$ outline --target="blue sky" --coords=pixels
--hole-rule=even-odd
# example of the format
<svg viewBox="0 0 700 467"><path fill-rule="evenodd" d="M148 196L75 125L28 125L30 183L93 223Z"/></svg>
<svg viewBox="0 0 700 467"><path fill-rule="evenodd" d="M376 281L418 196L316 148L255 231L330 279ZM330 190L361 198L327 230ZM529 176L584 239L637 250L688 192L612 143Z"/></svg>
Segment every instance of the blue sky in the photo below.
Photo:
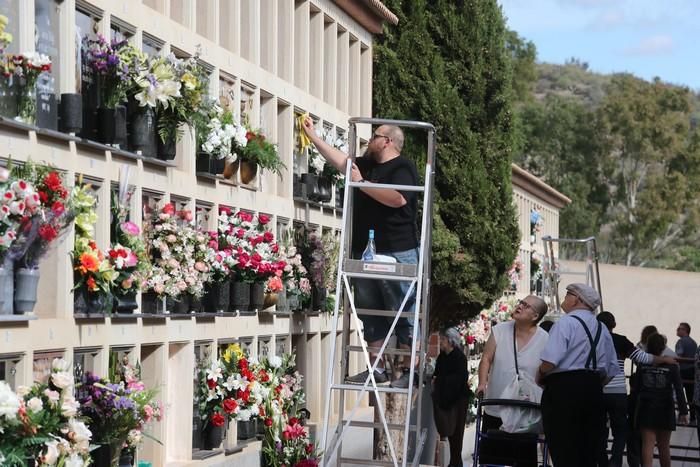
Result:
<svg viewBox="0 0 700 467"><path fill-rule="evenodd" d="M562 63L572 56L589 63L591 70L605 73L625 71L646 79L658 76L665 81L688 86L700 92L700 43L698 21L700 17L700 1L696 0L498 0L507 18L508 27L536 44L539 62Z"/></svg>

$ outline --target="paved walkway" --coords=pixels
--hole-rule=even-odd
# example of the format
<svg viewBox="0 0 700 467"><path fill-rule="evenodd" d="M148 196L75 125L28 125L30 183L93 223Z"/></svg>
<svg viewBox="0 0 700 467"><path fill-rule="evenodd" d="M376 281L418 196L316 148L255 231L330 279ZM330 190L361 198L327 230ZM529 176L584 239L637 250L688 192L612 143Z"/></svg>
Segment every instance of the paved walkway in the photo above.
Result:
<svg viewBox="0 0 700 467"><path fill-rule="evenodd" d="M689 447L698 447L697 431L695 427L687 427L679 426L672 436L671 443L673 445ZM474 425L472 424L465 433L463 445L463 462L465 467L472 466L472 456L474 445ZM672 455L692 457L699 457L699 450L676 449L672 449ZM672 461L673 467L700 467L700 463L694 462L690 462ZM656 459L653 466L657 467L660 465ZM622 467L628 467L626 461Z"/></svg>

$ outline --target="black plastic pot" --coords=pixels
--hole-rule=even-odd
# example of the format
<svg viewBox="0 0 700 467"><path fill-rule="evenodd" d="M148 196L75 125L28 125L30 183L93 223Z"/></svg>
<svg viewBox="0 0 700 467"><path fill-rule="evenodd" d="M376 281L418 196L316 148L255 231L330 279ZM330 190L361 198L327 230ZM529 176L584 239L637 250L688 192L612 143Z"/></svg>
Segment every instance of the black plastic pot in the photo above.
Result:
<svg viewBox="0 0 700 467"><path fill-rule="evenodd" d="M313 296L313 311L325 311L325 303L327 292L325 288L319 288L314 286L312 294Z"/></svg>
<svg viewBox="0 0 700 467"><path fill-rule="evenodd" d="M204 311L207 312L223 312L228 311L231 287L229 280L219 283L208 283L205 287L205 294L203 299Z"/></svg>
<svg viewBox="0 0 700 467"><path fill-rule="evenodd" d="M65 93L61 95L61 99L59 107L59 128L61 132L77 134L81 132L83 124L83 99L82 95L74 93Z"/></svg>
<svg viewBox="0 0 700 467"><path fill-rule="evenodd" d="M301 174L301 181L306 187L306 199L313 201L317 201L319 198L318 175L309 173Z"/></svg>
<svg viewBox="0 0 700 467"><path fill-rule="evenodd" d="M176 141L174 136L171 138L167 138L165 142L159 136L157 139L157 158L161 160L173 160L176 155Z"/></svg>
<svg viewBox="0 0 700 467"><path fill-rule="evenodd" d="M234 312L237 310L242 311L249 311L251 307L250 305L251 297L251 287L249 283L243 282L235 281L231 283L229 311Z"/></svg>
<svg viewBox="0 0 700 467"><path fill-rule="evenodd" d="M345 187L336 185L335 190L335 207L339 209L343 209L344 197L344 188Z"/></svg>
<svg viewBox="0 0 700 467"><path fill-rule="evenodd" d="M257 429L256 426L256 419L252 419L247 421L237 421L237 438L240 440L247 440L253 438L255 438Z"/></svg>
<svg viewBox="0 0 700 467"><path fill-rule="evenodd" d="M301 178L299 174L293 174L293 197L298 198L306 198L306 192L305 188L306 188L304 183L302 183Z"/></svg>
<svg viewBox="0 0 700 467"><path fill-rule="evenodd" d="M256 282L251 284L250 291L250 309L262 310L264 308L265 296L265 282Z"/></svg>
<svg viewBox="0 0 700 467"><path fill-rule="evenodd" d="M323 202L329 202L332 197L332 182L329 178L323 177L319 177L317 182L318 190L318 201Z"/></svg>
<svg viewBox="0 0 700 467"><path fill-rule="evenodd" d="M155 157L157 152L156 133L156 124L155 113L153 109L149 107L140 107L136 104L130 103L129 130L129 150L135 152L139 152L145 157Z"/></svg>
<svg viewBox="0 0 700 467"><path fill-rule="evenodd" d="M211 423L207 423L202 432L202 449L209 450L217 449L221 444L224 438L225 426L217 427L213 426Z"/></svg>
<svg viewBox="0 0 700 467"><path fill-rule="evenodd" d="M133 313L136 308L138 308L138 305L136 301L136 291L132 292L129 292L122 295L115 295L114 306L114 313Z"/></svg>
<svg viewBox="0 0 700 467"><path fill-rule="evenodd" d="M126 148L127 142L126 106L117 106L113 109L109 108L98 108L97 113L99 122L98 129L98 140L99 142L121 148Z"/></svg>
<svg viewBox="0 0 700 467"><path fill-rule="evenodd" d="M225 159L219 159L214 156L203 152L199 152L201 153L197 153L196 162L196 172L209 173L215 175L224 173Z"/></svg>

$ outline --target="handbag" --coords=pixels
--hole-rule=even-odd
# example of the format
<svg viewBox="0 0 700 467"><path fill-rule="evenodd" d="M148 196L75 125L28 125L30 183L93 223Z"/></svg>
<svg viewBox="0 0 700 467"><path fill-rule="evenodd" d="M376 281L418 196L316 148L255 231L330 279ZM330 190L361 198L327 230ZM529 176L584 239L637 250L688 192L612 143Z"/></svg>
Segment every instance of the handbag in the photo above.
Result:
<svg viewBox="0 0 700 467"><path fill-rule="evenodd" d="M540 433L543 431L542 424L542 418L540 410L536 409L513 406L503 406L500 410L500 416L502 423L500 430L510 433ZM513 331L513 351L515 363L515 375L513 379L504 390L500 397L502 399L527 401L540 403L542 394L542 390L529 375L519 374L516 343L515 325Z"/></svg>

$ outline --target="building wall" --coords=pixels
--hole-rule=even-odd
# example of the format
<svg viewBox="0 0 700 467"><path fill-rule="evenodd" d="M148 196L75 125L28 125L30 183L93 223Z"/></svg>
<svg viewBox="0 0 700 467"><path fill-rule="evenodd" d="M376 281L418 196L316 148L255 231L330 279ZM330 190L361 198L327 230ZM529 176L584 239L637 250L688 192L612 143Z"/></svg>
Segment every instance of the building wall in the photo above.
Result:
<svg viewBox="0 0 700 467"><path fill-rule="evenodd" d="M76 36L91 32L114 38L123 37L149 53L190 56L200 49L200 59L211 72L210 95L224 97L240 117L245 113L253 126L262 128L268 138L277 143L287 169L280 178L264 173L252 186L195 175L195 145L192 131L186 131L172 165L57 137L0 124L1 161L46 161L65 171L68 181L80 177L96 186L99 199L96 238L101 249L109 246L109 195L122 167L129 166L135 189L131 220L142 223L142 207L173 203L196 212L200 226L214 228L219 205L271 214L276 230L298 221L322 230L336 230L340 227L341 210L293 200L291 173L306 172L306 158L294 153L294 116L307 111L323 126L345 133L349 116L371 116L372 36L330 0L126 0L119 2L104 0L2 0L15 32L14 52L33 50L35 34L46 36L54 63L54 87L55 93L79 91L79 65L76 58ZM83 370L106 374L110 352L118 352L140 362L147 385L158 388L167 407L165 420L155 426L154 434L163 445L147 441L139 455L155 465L212 465L223 460L192 462L191 425L195 360L234 340L243 343L254 355L298 350L299 365L307 376L308 405L315 423L323 417L325 347L335 333L327 316L297 314L253 317L188 317L86 319L73 317L72 273L68 258L73 236L71 231L41 265L40 297L33 317L15 317L13 322L0 321L0 379L5 378L14 386L31 384L34 361L61 355ZM51 27L35 29L35 14L42 10L51 17ZM359 137L366 139L371 129L359 128ZM226 458L226 464L235 465L235 456Z"/></svg>
<svg viewBox="0 0 700 467"><path fill-rule="evenodd" d="M617 324L616 332L625 335L632 341L636 343L639 339L642 328L647 325L655 325L661 333L667 337L669 347L674 348L677 339L676 330L678 323L687 322L691 325L692 331L691 336L697 340L700 335L700 316L697 299L700 295L700 273L677 271L606 264L599 264L600 271L603 306L606 311L612 312L615 316ZM584 271L586 266L584 262L561 261L560 299L565 293L565 285L574 282L580 282L582 278L567 273Z"/></svg>

